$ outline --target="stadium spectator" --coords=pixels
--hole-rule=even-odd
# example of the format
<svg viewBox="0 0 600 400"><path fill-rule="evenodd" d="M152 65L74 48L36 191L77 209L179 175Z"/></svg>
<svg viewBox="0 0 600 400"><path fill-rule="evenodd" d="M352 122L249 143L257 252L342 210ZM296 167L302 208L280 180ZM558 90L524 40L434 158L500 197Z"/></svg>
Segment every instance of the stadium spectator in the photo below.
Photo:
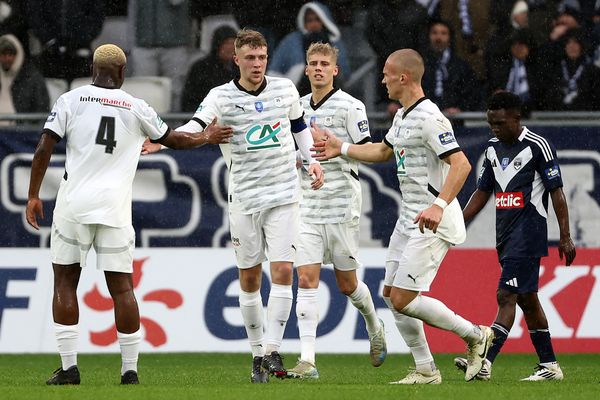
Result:
<svg viewBox="0 0 600 400"><path fill-rule="evenodd" d="M305 65L305 54L310 44L315 42L330 43L340 50L338 61L341 76L349 76L350 68L347 58L346 49L339 29L332 17L329 9L324 5L318 2L310 2L305 4L300 8L297 18L297 30L285 36L278 45L274 52L269 65L269 75L282 76L292 80L302 95L310 92L310 84L304 74Z"/></svg>
<svg viewBox="0 0 600 400"><path fill-rule="evenodd" d="M384 362L387 352L383 322L378 318L369 289L366 284L357 278L356 270L362 264L358 261L359 235L359 221L362 199L361 188L358 178L358 162L350 159L338 158L322 165L328 180L320 190L314 191L311 186L312 179L304 167L300 171L303 195L300 204L300 229L295 266L298 276L298 290L296 300L296 311L301 347L301 354L296 366L288 371L288 376L303 379L319 379L315 358L316 336L319 315L318 291L320 279L321 263L333 264L337 285L364 318L370 342L371 365L378 367ZM307 63L306 72L311 84L311 93L301 98L306 119L312 123L328 127L346 142L360 144L371 141L365 106L362 102L333 86L334 76L338 73L337 58L338 50L329 44L314 43L309 46L306 55Z"/></svg>
<svg viewBox="0 0 600 400"><path fill-rule="evenodd" d="M210 54L204 58L197 61L190 67L183 90L181 110L191 112L195 111L198 105L213 87L223 84L231 80L237 76L239 71L234 62L235 48L234 42L237 32L229 26L224 26L217 29L214 33L212 43L212 50Z"/></svg>
<svg viewBox="0 0 600 400"><path fill-rule="evenodd" d="M387 57L395 50L404 48L421 49L427 44L427 30L428 18L427 9L412 0L384 0L373 2L369 10L368 24L366 30L367 39L377 55L378 61L378 71L382 70ZM396 102L390 102L383 86L378 86L377 102L385 107L390 106L388 110L393 116L399 107Z"/></svg>
<svg viewBox="0 0 600 400"><path fill-rule="evenodd" d="M132 49L132 75L137 76L165 76L172 79L172 94L171 111L178 111L181 106L181 96L187 71L188 47L191 37L189 7L188 0L131 0L129 16L133 18L133 24L135 31L134 45Z"/></svg>
<svg viewBox="0 0 600 400"><path fill-rule="evenodd" d="M425 69L422 84L426 96L431 100L446 114L453 114L470 110L479 110L481 101L481 87L477 83L474 73L469 64L456 54L453 47L451 27L443 20L433 20L429 28L429 45L424 53Z"/></svg>
<svg viewBox="0 0 600 400"><path fill-rule="evenodd" d="M555 63L549 85L552 89L547 92L549 109L565 111L586 110L600 110L600 69L591 62L591 58L587 55L586 44L583 40L583 31L575 29L568 31L563 38L563 56Z"/></svg>
<svg viewBox="0 0 600 400"><path fill-rule="evenodd" d="M91 42L100 34L105 18L104 2L93 0L28 0L28 10L29 24L34 34L40 40L42 48L41 52L36 58L36 64L44 77L64 79L70 82L75 78L89 76L92 58Z"/></svg>
<svg viewBox="0 0 600 400"><path fill-rule="evenodd" d="M29 56L29 39L28 32L29 26L27 21L26 4L26 0L0 0L0 35L13 34L23 46L26 56Z"/></svg>
<svg viewBox="0 0 600 400"><path fill-rule="evenodd" d="M570 266L576 255L575 247L570 237L568 207L562 188L563 184L554 146L544 138L532 132L520 124L521 112L521 98L509 92L498 92L490 98L487 114L488 122L495 138L489 140L476 189L463 212L465 221L469 221L483 209L491 195L495 193L496 211L496 244L501 270L497 291L498 313L492 326L495 336L483 367L476 377L481 380L490 380L492 365L508 336L514 322L516 305L522 309L533 346L539 358L539 362L533 374L521 381L563 380L563 374L554 354L547 320L537 294L538 290L540 258L548 255L547 230L547 199L550 194L560 230L558 249L561 259L565 258L565 265ZM466 360L458 358L454 361L459 368L466 368Z"/></svg>
<svg viewBox="0 0 600 400"><path fill-rule="evenodd" d="M385 63L382 82L386 85L390 98L399 100L403 108L398 111L390 129L382 142L358 145L343 142L329 131L314 127L315 134L325 140L315 143L317 160L326 160L342 155L366 162L384 162L396 156L396 171L403 196L398 219L389 243L384 282L383 298L394 316L396 325L413 356L417 368L395 384L439 384L443 380L436 366L426 339L423 323L455 333L468 344L468 358L465 380L472 380L481 369L488 349L493 339L493 331L488 327L475 325L455 313L437 299L422 295L422 291L428 291L440 265L449 248L464 241L466 233L459 203L456 198L471 169L469 162L454 138L451 124L435 104L426 98L421 87L424 65L423 59L414 49L401 49L391 54Z"/></svg>
<svg viewBox="0 0 600 400"><path fill-rule="evenodd" d="M30 61L26 59L25 54L20 42L14 35L8 34L0 37L0 113L14 114L15 113L24 113L47 112L49 109L49 98L44 78Z"/></svg>
<svg viewBox="0 0 600 400"><path fill-rule="evenodd" d="M523 111L526 115L532 110L542 110L546 108L547 102L545 97L547 69L540 62L535 50L532 45L532 35L528 29L522 29L513 33L509 40L510 44L509 52L498 57L500 58L493 61L494 68L490 69L490 85L491 93L501 90L506 90L518 95L523 100Z"/></svg>
<svg viewBox="0 0 600 400"><path fill-rule="evenodd" d="M308 173L316 175L310 187L317 189L323 185L324 177L320 164L312 158L310 148L313 143L312 135L303 118L303 111L297 90L291 81L285 78L265 76L267 64L267 42L263 35L256 31L244 29L238 32L235 44L235 61L239 68L240 77L226 84L213 88L202 102L193 117L182 129L200 133L214 117L234 128L235 138L230 145L221 147L229 172L229 216L231 239L235 251L240 279L239 303L253 357L251 383L268 383L268 373L284 379L287 374L279 351L292 304L293 263L297 246L297 233L299 229L299 203L301 192L296 165L295 142L305 160L309 160ZM264 325L261 292L262 263L268 260L270 264L272 284L267 307L267 321ZM160 150L160 146L148 144L143 151L149 153Z"/></svg>
<svg viewBox="0 0 600 400"><path fill-rule="evenodd" d="M62 95L57 101L46 122L32 162L26 217L28 223L35 229L39 229L37 217L44 218L43 204L38 196L55 144L64 138L66 142L66 170L60 185L52 220L51 253L54 276L54 292L52 307L56 340L61 358L61 365L47 381L48 385L80 384L80 375L77 363L77 350L79 311L76 292L82 268L86 266L87 252L93 246L97 254L97 268L104 271L107 285L114 304L116 329L122 357L121 384L138 384L137 362L141 337L139 311L133 289L132 270L134 235L131 219L131 197L133 181L143 141L146 136L172 148L190 148L209 143L213 144L222 143L230 138L232 133L230 128L217 126L213 123L200 135L172 131L144 101L133 97L120 89L123 82L126 60L124 52L115 45L102 45L93 54L92 84L81 87Z"/></svg>

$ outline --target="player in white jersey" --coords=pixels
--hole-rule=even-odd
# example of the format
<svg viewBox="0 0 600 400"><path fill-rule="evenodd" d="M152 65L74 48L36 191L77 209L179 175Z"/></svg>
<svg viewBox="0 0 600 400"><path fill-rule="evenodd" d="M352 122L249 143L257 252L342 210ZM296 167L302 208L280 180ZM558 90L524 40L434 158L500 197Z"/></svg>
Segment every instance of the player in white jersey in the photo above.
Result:
<svg viewBox="0 0 600 400"><path fill-rule="evenodd" d="M380 366L386 357L386 348L383 324L377 316L371 295L365 283L357 279L356 270L360 265L358 260L359 220L362 199L358 171L358 161L342 157L321 164L327 178L327 183L318 191L311 190L311 177L305 169L300 170L304 198L300 201L301 221L296 263L299 283L296 302L296 311L301 344L301 354L296 366L288 371L288 376L303 379L315 379L319 377L315 361L315 346L319 312L317 294L322 263L333 264L337 283L341 292L345 294L364 317L371 344L371 361L374 366ZM306 73L311 84L311 93L301 99L307 120L325 126L346 142L360 144L372 141L364 104L341 90L333 88L334 78L338 72L337 60L338 50L329 44L312 43L306 53L307 60Z"/></svg>
<svg viewBox="0 0 600 400"><path fill-rule="evenodd" d="M85 266L88 251L93 245L97 254L97 268L104 271L108 288L114 303L117 335L122 355L121 384L138 384L137 362L141 337L139 312L133 290L132 273L133 250L135 241L131 218L132 185L142 145L146 137L173 148L193 148L209 143L215 144L227 142L232 135L232 128L216 126L214 121L204 134L200 135L172 131L144 101L133 97L120 89L124 79L126 56L116 45L102 45L94 53L93 60L92 83L64 94L57 100L46 122L33 158L26 215L27 222L36 229L40 229L36 217L44 218L43 205L39 197L39 191L55 144L62 139L66 140L65 173L60 185L54 211L51 235L51 251L54 275L53 315L55 324L55 333L62 364L48 381L48 385L80 384L80 375L77 365L77 349L79 310L76 292L81 270Z"/></svg>
<svg viewBox="0 0 600 400"><path fill-rule="evenodd" d="M390 241L387 259L383 296L395 318L396 324L415 360L416 369L395 384L441 384L441 374L436 367L425 336L423 323L456 333L468 344L468 364L465 375L467 381L472 380L482 367L485 356L493 338L493 331L488 327L475 325L456 314L439 300L420 294L428 290L446 253L451 245L461 243L465 238L465 229L460 206L455 199L470 171L470 164L454 138L451 125L435 104L425 98L420 82L424 71L423 59L415 50L403 49L391 54L385 63L382 82L386 85L390 99L398 99L403 107L397 112L392 125L383 142L366 144L359 146L342 141L326 130L315 128L326 140L315 144L315 149L321 152L315 157L322 161L342 154L362 161L379 162L387 161L395 155L402 202L399 217Z"/></svg>
<svg viewBox="0 0 600 400"><path fill-rule="evenodd" d="M192 119L181 129L200 132L214 118L234 128L234 135L230 143L221 147L229 172L228 202L231 239L235 250L240 279L240 308L253 354L252 383L268 382L268 373L282 378L287 375L279 351L293 299L292 287L293 269L299 224L299 201L301 192L296 168L295 141L303 155L310 162L308 172L315 175L310 187L317 189L323 185L324 177L319 163L311 157L312 135L304 121L298 91L289 79L265 76L267 61L267 43L261 33L250 30L241 30L236 37L234 59L240 70L240 78L212 89L199 106ZM260 292L263 261L270 261L271 279L272 283L267 308L267 325L263 326L263 306Z"/></svg>

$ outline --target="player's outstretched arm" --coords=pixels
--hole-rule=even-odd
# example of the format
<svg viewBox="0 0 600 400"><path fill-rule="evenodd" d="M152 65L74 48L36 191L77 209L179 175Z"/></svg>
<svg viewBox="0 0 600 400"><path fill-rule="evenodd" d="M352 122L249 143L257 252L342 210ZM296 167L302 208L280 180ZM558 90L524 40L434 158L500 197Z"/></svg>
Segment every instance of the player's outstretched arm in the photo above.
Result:
<svg viewBox="0 0 600 400"><path fill-rule="evenodd" d="M320 138L320 141L316 142L311 150L314 151L313 157L319 161L324 161L341 155L345 155L356 160L370 162L384 162L390 159L393 155L393 150L383 142L377 143L351 144L343 141L338 138L329 130L320 128L316 124L312 124L313 133L314 137Z"/></svg>
<svg viewBox="0 0 600 400"><path fill-rule="evenodd" d="M575 246L570 236L568 208L565 196L563 191L560 187L552 190L550 193L554 210L558 220L560 235L558 248L561 261L565 256L565 263L567 266L571 265L576 255L576 251Z"/></svg>
<svg viewBox="0 0 600 400"><path fill-rule="evenodd" d="M56 138L51 131L45 129L36 148L32 162L27 206L26 207L26 220L34 229L39 230L39 225L37 221L37 217L44 219L43 203L39 197L39 191L51 157L54 147L57 142Z"/></svg>
<svg viewBox="0 0 600 400"><path fill-rule="evenodd" d="M479 213L487 203L491 194L491 193L476 189L469 200L467 204L463 210L463 215L465 222L469 221Z"/></svg>
<svg viewBox="0 0 600 400"><path fill-rule="evenodd" d="M210 124L206 126L203 131L198 133L184 132L176 130L171 130L169 134L158 142L173 149L186 149L199 147L208 144L221 144L228 143L233 134L233 129L229 126L218 125L215 117Z"/></svg>

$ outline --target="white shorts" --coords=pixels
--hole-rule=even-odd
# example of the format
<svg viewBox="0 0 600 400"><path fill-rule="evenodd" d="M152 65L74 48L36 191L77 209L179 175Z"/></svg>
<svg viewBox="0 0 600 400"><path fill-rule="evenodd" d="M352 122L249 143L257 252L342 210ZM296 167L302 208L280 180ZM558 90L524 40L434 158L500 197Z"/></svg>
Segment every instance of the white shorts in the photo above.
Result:
<svg viewBox="0 0 600 400"><path fill-rule="evenodd" d="M51 255L53 263L63 265L79 263L82 268L86 266L87 255L92 245L97 253L97 270L127 273L133 273L133 252L135 245L135 232L132 226L121 227L117 228L99 224L81 224L70 221L55 214L53 218L51 237Z"/></svg>
<svg viewBox="0 0 600 400"><path fill-rule="evenodd" d="M238 268L243 269L251 268L267 260L274 262L294 262L299 228L299 204L296 202L257 212L253 214L229 213L231 240L235 251Z"/></svg>
<svg viewBox="0 0 600 400"><path fill-rule="evenodd" d="M384 282L385 286L391 286L414 291L429 291L431 285L437 273L439 267L451 245L449 242L432 235L423 235L417 230L413 237L395 230L390 240Z"/></svg>
<svg viewBox="0 0 600 400"><path fill-rule="evenodd" d="M336 269L343 271L347 271L356 270L361 265L357 258L358 254L359 232L359 225L358 220L355 222L332 224L309 224L301 222L297 253L295 266L302 266L312 264L333 264Z"/></svg>

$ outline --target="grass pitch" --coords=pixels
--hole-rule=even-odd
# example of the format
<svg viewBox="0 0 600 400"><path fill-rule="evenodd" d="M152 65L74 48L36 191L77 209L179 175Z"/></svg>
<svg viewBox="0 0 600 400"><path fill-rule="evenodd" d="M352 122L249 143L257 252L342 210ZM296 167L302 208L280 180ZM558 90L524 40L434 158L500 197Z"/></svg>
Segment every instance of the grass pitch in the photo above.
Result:
<svg viewBox="0 0 600 400"><path fill-rule="evenodd" d="M319 355L317 361L321 377L318 381L282 380L272 378L268 384L254 385L249 383L251 360L250 354L227 354L189 353L185 354L141 354L139 365L140 386L119 386L120 355L79 355L79 366L82 382L80 386L48 387L44 382L60 363L58 355L0 355L0 399L78 399L134 400L165 399L241 399L245 400L332 399L440 399L531 399L597 399L600 386L600 354L560 355L559 360L565 376L563 382L519 382L520 378L527 376L532 372L537 358L534 354L520 355L501 354L493 368L492 382L465 382L463 374L453 366L453 355L436 355L436 361L444 379L442 385L422 386L403 386L386 384L404 376L412 362L408 355L390 354L384 365L377 369L370 366L368 355ZM289 369L295 364L295 355L287 355L284 362Z"/></svg>

